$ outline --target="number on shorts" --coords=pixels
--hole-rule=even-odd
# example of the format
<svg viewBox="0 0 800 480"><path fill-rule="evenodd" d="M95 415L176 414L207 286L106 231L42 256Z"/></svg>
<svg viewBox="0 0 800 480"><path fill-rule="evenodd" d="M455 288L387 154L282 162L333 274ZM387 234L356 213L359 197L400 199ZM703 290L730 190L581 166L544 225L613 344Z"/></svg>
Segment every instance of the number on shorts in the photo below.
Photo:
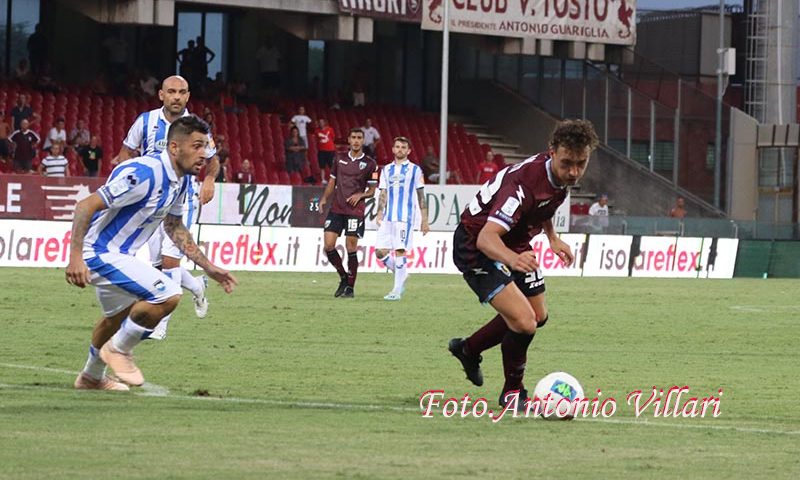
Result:
<svg viewBox="0 0 800 480"><path fill-rule="evenodd" d="M355 218L350 218L352 219L348 219L348 228L346 228L350 231L354 231L358 229L358 225L359 221Z"/></svg>

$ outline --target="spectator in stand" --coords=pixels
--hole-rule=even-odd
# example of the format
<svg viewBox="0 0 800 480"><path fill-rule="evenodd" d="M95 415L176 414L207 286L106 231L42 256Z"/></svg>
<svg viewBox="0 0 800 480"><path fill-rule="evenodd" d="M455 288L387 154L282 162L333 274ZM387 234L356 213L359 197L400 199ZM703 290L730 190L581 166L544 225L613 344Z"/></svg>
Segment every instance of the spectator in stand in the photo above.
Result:
<svg viewBox="0 0 800 480"><path fill-rule="evenodd" d="M52 77L52 66L49 62L45 62L39 75L35 79L35 88L40 91L56 93L61 92L61 88Z"/></svg>
<svg viewBox="0 0 800 480"><path fill-rule="evenodd" d="M479 164L478 167L477 184L482 185L494 177L497 173L500 170L494 160L494 153L490 150L486 152L484 161Z"/></svg>
<svg viewBox="0 0 800 480"><path fill-rule="evenodd" d="M284 141L285 151L286 172L291 174L293 172L301 172L305 164L306 158L307 145L304 140L300 137L298 127L294 126L290 128L290 136Z"/></svg>
<svg viewBox="0 0 800 480"><path fill-rule="evenodd" d="M272 93L278 90L281 84L280 71L281 54L279 49L275 46L272 40L268 38L256 51L256 60L258 64L261 80L261 86L264 91L268 93Z"/></svg>
<svg viewBox="0 0 800 480"><path fill-rule="evenodd" d="M364 107L366 103L366 96L364 88L362 83L359 81L355 83L354 88L352 94L353 103L353 107Z"/></svg>
<svg viewBox="0 0 800 480"><path fill-rule="evenodd" d="M588 213L591 218L591 224L596 233L602 232L609 224L608 215L609 217L608 197L606 194L602 194L595 203L593 203L589 209Z"/></svg>
<svg viewBox="0 0 800 480"><path fill-rule="evenodd" d="M214 141L217 152L220 157L224 156L227 157L230 155L229 149L227 147L226 139L224 135L217 135L214 137Z"/></svg>
<svg viewBox="0 0 800 480"><path fill-rule="evenodd" d="M687 214L685 207L685 199L679 196L676 200L675 205L669 212L669 216L673 218L683 219Z"/></svg>
<svg viewBox="0 0 800 480"><path fill-rule="evenodd" d="M9 170L8 162L10 157L10 147L8 137L10 133L10 125L6 119L4 111L0 110L0 172L5 172Z"/></svg>
<svg viewBox="0 0 800 480"><path fill-rule="evenodd" d="M33 115L32 108L28 105L26 105L26 94L18 94L15 107L11 109L10 114L13 120L12 123L13 130L19 130L21 126L21 122L24 118L30 121Z"/></svg>
<svg viewBox="0 0 800 480"><path fill-rule="evenodd" d="M328 125L326 119L320 119L316 134L317 138L318 162L322 183L327 183L327 178L325 178L325 169L327 168L329 173L332 170L335 153L335 132L332 127Z"/></svg>
<svg viewBox="0 0 800 480"><path fill-rule="evenodd" d="M160 86L160 82L149 72L145 71L141 76L139 80L139 87L141 91L147 99L151 99L156 96L158 90Z"/></svg>
<svg viewBox="0 0 800 480"><path fill-rule="evenodd" d="M82 119L78 119L76 128L72 129L69 135L69 144L77 153L81 149L89 144L91 140L91 135L89 131L86 127L86 122Z"/></svg>
<svg viewBox="0 0 800 480"><path fill-rule="evenodd" d="M298 128L300 137L304 140L305 144L308 145L307 126L312 123L312 119L306 115L305 107L301 106L298 109L297 114L291 118L290 123Z"/></svg>
<svg viewBox="0 0 800 480"><path fill-rule="evenodd" d="M231 84L228 84L219 95L220 108L227 113L239 113L239 110L236 96L233 93L233 89Z"/></svg>
<svg viewBox="0 0 800 480"><path fill-rule="evenodd" d="M439 167L440 163L438 158L435 154L434 147L429 145L426 149L426 153L421 162L421 167L425 176L426 183L438 183L439 177Z"/></svg>
<svg viewBox="0 0 800 480"><path fill-rule="evenodd" d="M196 48L194 40L189 40L186 48L179 50L176 57L179 64L179 75L183 77L191 84L195 83L196 78L193 61Z"/></svg>
<svg viewBox="0 0 800 480"><path fill-rule="evenodd" d="M63 146L64 144L60 142L52 143L49 155L42 159L39 165L38 170L39 174L48 177L66 177L70 176L69 169L69 164L67 158L62 154Z"/></svg>
<svg viewBox="0 0 800 480"><path fill-rule="evenodd" d="M209 125L210 131L214 131L214 122L215 118L213 113L209 107L205 107L204 110L203 116L203 120Z"/></svg>
<svg viewBox="0 0 800 480"><path fill-rule="evenodd" d="M366 154L377 161L376 152L377 144L382 140L378 131L373 125L371 118L367 118L362 129L364 133L364 142L363 149Z"/></svg>
<svg viewBox="0 0 800 480"><path fill-rule="evenodd" d="M31 82L32 76L29 63L27 59L21 59L18 64L15 68L14 73L14 78L19 82L23 84L27 84Z"/></svg>
<svg viewBox="0 0 800 480"><path fill-rule="evenodd" d="M197 75L197 80L204 85L208 80L208 64L213 61L216 56L217 55L204 44L204 37L198 36L195 43L196 47L194 54L195 72Z"/></svg>
<svg viewBox="0 0 800 480"><path fill-rule="evenodd" d="M249 159L244 159L239 170L236 174L235 179L236 183L243 184L250 184L254 183L254 177Z"/></svg>
<svg viewBox="0 0 800 480"><path fill-rule="evenodd" d="M89 144L80 148L77 150L84 168L86 176L92 177L96 177L102 168L103 151L99 144L98 136L92 135Z"/></svg>
<svg viewBox="0 0 800 480"><path fill-rule="evenodd" d="M229 158L227 154L225 155L220 154L218 149L217 154L219 157L220 166L219 171L216 178L216 183L229 183L231 178L230 171L229 162Z"/></svg>
<svg viewBox="0 0 800 480"><path fill-rule="evenodd" d="M29 128L29 119L22 119L19 130L14 131L9 138L14 146L14 171L17 173L32 173L32 162L36 155L36 149L40 139L39 135Z"/></svg>
<svg viewBox="0 0 800 480"><path fill-rule="evenodd" d="M58 117L56 123L49 131L44 144L43 149L48 152L49 152L53 144L57 143L66 144L67 140L67 133L65 129L65 121L63 117Z"/></svg>
<svg viewBox="0 0 800 480"><path fill-rule="evenodd" d="M38 76L43 72L44 66L48 59L48 49L49 41L42 31L41 24L36 23L34 34L30 35L27 42L28 55L32 72L34 77Z"/></svg>

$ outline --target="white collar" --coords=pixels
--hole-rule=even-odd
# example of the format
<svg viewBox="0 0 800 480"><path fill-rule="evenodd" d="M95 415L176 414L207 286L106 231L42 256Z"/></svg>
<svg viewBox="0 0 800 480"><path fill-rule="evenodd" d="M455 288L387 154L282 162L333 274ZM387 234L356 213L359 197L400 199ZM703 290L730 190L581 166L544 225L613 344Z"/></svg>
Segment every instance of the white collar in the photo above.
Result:
<svg viewBox="0 0 800 480"><path fill-rule="evenodd" d="M549 157L545 164L547 176L548 180L552 187L557 189L564 190L568 186L564 185L565 186L558 185L552 172L552 157Z"/></svg>
<svg viewBox="0 0 800 480"><path fill-rule="evenodd" d="M351 152L349 149L347 154L350 159L354 161L363 158L365 155L364 151L362 149L360 156L356 157L355 158L351 156Z"/></svg>
<svg viewBox="0 0 800 480"><path fill-rule="evenodd" d="M178 178L177 174L174 169L167 150L163 150L159 156L162 162L165 166L165 169L167 173L168 178L173 182L177 182Z"/></svg>

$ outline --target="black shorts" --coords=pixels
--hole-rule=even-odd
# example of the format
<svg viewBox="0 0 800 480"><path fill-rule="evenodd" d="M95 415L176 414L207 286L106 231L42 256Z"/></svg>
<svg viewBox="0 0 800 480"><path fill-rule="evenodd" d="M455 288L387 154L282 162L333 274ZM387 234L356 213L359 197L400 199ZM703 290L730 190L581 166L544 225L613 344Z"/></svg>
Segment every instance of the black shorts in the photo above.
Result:
<svg viewBox="0 0 800 480"><path fill-rule="evenodd" d="M453 250L454 262L462 273L463 277L469 286L478 297L481 303L488 303L507 285L513 281L526 297L533 297L545 293L545 284L541 269L528 273L513 271L503 263L490 259L481 253L473 266L467 265L464 260L467 256L465 251L466 233L460 225L455 232Z"/></svg>
<svg viewBox="0 0 800 480"><path fill-rule="evenodd" d="M335 151L318 151L318 162L320 169L331 168L333 164L333 160L335 156Z"/></svg>
<svg viewBox="0 0 800 480"><path fill-rule="evenodd" d="M344 230L344 236L363 238L365 227L365 219L353 216L344 215L332 212L329 212L324 223L324 231L337 233L337 235L341 235Z"/></svg>

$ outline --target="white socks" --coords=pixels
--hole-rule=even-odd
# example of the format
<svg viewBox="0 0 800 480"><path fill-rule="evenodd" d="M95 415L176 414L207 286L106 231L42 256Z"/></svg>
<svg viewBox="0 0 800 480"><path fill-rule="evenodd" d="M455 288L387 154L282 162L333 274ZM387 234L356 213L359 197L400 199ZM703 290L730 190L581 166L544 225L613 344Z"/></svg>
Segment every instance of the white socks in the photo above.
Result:
<svg viewBox="0 0 800 480"><path fill-rule="evenodd" d="M110 340L114 349L123 353L130 353L133 348L145 338L150 335L152 331L143 326L137 324L128 316L123 322L121 327Z"/></svg>
<svg viewBox="0 0 800 480"><path fill-rule="evenodd" d="M393 291L398 294L402 293L404 288L404 284L408 276L408 272L406 266L406 256L399 256L395 258L395 267L394 271L395 275L394 280L394 286Z"/></svg>
<svg viewBox="0 0 800 480"><path fill-rule="evenodd" d="M388 253L384 258L380 258L379 260L384 263L384 264L387 268L393 272L395 271L395 261L391 254L392 253Z"/></svg>
<svg viewBox="0 0 800 480"><path fill-rule="evenodd" d="M105 374L106 365L99 356L99 350L90 344L88 358L83 370L83 373L96 380L99 380L103 378Z"/></svg>
<svg viewBox="0 0 800 480"><path fill-rule="evenodd" d="M193 276L189 271L182 267L180 267L180 283L182 287L188 290L196 297L202 296L203 292L203 285L201 281L198 277ZM170 275L173 279L172 275Z"/></svg>

